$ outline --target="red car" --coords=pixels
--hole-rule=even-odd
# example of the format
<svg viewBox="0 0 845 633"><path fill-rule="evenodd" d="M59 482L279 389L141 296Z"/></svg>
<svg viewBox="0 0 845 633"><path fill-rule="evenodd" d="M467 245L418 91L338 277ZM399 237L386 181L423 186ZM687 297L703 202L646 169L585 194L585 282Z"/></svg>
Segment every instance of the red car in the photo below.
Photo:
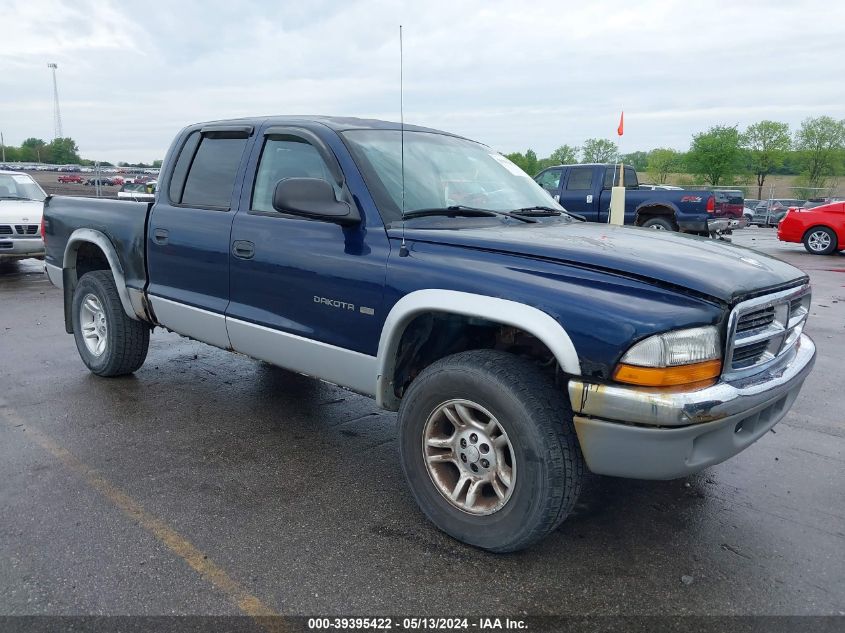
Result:
<svg viewBox="0 0 845 633"><path fill-rule="evenodd" d="M64 174L57 177L58 183L78 183L80 184L84 182L82 176L77 174Z"/></svg>
<svg viewBox="0 0 845 633"><path fill-rule="evenodd" d="M778 239L787 242L803 243L807 251L812 254L825 255L835 253L840 250L845 250L845 202L837 202L809 209L798 207L790 207L787 213L778 225Z"/></svg>

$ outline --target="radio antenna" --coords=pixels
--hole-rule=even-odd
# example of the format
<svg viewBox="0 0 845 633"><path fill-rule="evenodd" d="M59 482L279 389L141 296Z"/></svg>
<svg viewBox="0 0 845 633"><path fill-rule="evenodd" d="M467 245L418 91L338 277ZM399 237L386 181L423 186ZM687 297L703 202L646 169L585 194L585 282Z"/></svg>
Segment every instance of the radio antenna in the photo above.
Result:
<svg viewBox="0 0 845 633"><path fill-rule="evenodd" d="M409 253L405 241L405 183L404 160L404 100L403 77L403 47L402 26L400 23L399 29L400 65L400 159L401 181L401 202L402 224L402 241L399 253L400 257L406 257Z"/></svg>

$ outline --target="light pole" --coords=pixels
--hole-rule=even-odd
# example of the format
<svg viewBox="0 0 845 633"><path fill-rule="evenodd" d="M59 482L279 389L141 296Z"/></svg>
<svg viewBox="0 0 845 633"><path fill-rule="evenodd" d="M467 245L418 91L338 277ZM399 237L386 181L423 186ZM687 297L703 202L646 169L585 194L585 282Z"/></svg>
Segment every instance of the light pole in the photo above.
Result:
<svg viewBox="0 0 845 633"><path fill-rule="evenodd" d="M57 86L56 72L57 68L57 63L48 63L47 67L51 69L52 73L54 93L54 138L62 138L62 127Z"/></svg>

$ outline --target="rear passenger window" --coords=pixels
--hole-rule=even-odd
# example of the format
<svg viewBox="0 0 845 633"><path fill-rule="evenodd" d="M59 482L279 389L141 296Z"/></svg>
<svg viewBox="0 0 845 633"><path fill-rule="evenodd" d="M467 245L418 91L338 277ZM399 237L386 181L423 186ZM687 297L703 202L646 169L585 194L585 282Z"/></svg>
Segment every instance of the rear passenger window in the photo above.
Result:
<svg viewBox="0 0 845 633"><path fill-rule="evenodd" d="M335 186L335 195L338 193L330 171L322 157L314 146L299 137L286 137L279 138L268 138L263 149L256 177L251 208L256 211L269 212L274 211L272 201L276 185L283 179L292 178L315 178L327 180Z"/></svg>
<svg viewBox="0 0 845 633"><path fill-rule="evenodd" d="M592 190L592 179L594 170L592 167L586 168L579 167L577 168L572 168L567 182L566 189L569 190Z"/></svg>
<svg viewBox="0 0 845 633"><path fill-rule="evenodd" d="M211 135L203 136L189 170L180 202L187 206L229 209L231 201L235 179L247 141L245 137L235 138Z"/></svg>
<svg viewBox="0 0 845 633"><path fill-rule="evenodd" d="M172 203L177 203L181 202L182 194L188 169L193 158L200 138L200 133L197 131L189 135L180 152L172 173L169 188L169 197Z"/></svg>

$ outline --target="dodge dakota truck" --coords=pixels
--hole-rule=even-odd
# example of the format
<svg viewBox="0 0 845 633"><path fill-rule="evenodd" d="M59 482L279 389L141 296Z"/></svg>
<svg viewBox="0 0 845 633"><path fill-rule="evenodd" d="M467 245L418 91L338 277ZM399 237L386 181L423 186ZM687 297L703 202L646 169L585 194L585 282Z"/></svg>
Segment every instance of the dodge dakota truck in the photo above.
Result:
<svg viewBox="0 0 845 633"><path fill-rule="evenodd" d="M704 236L728 230L730 226L730 218L723 214L713 192L677 189L667 190L656 189L652 190L640 189L636 171L631 166L624 166L622 183L625 187L625 206L624 223L654 229L686 232ZM620 182L619 164L579 164L557 166L546 169L535 176L535 180L557 201L568 210L593 222L608 222L612 187Z"/></svg>
<svg viewBox="0 0 845 633"><path fill-rule="evenodd" d="M680 478L732 457L763 436L788 412L813 364L815 345L803 332L810 305L809 280L800 270L763 254L696 236L584 222L570 215L518 167L485 145L432 129L370 120L322 117L273 117L200 123L181 130L166 155L154 203L51 196L45 203L46 270L51 281L63 289L65 327L89 371L105 378L134 372L143 365L155 326L371 396L385 410L398 411L398 460L421 511L440 529L466 543L496 552L522 549L555 529L574 508L586 469L604 475L650 479Z"/></svg>

